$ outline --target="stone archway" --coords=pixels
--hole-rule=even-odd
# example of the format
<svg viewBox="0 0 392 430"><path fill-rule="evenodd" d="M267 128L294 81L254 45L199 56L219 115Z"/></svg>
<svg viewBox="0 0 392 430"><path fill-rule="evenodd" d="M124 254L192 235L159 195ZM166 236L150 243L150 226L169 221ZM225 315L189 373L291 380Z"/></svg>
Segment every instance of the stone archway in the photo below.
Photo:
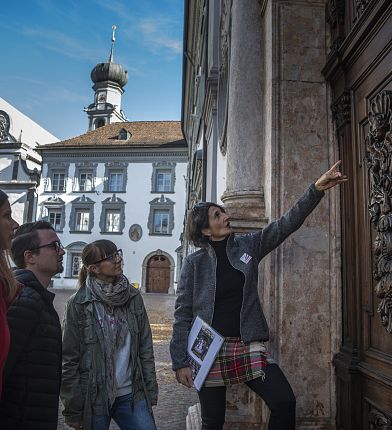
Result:
<svg viewBox="0 0 392 430"><path fill-rule="evenodd" d="M142 269L142 282L141 291L151 293L165 293L174 294L174 278L175 264L171 255L159 249L148 254L144 259Z"/></svg>

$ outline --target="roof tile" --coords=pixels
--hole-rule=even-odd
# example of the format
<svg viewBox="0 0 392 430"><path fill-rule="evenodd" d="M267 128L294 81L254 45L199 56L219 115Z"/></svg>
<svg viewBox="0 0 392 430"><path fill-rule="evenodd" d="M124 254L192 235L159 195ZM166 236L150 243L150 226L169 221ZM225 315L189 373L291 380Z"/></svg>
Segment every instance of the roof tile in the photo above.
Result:
<svg viewBox="0 0 392 430"><path fill-rule="evenodd" d="M180 146L187 146L182 133L180 121L137 121L135 122L118 122L107 125L73 138L41 146L40 149L45 149L71 147L120 146L138 146L142 145L151 146L160 146L166 144L173 144ZM123 128L131 134L130 140L118 140L118 135Z"/></svg>

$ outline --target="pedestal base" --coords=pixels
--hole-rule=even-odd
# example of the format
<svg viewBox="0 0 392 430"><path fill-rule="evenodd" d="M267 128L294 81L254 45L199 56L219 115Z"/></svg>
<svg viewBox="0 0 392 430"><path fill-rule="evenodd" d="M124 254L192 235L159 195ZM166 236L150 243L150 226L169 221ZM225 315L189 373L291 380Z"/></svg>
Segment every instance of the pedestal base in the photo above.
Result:
<svg viewBox="0 0 392 430"><path fill-rule="evenodd" d="M235 232L242 233L252 232L261 228L266 224L264 199L264 195L263 191L225 191L221 198L230 219L230 224Z"/></svg>

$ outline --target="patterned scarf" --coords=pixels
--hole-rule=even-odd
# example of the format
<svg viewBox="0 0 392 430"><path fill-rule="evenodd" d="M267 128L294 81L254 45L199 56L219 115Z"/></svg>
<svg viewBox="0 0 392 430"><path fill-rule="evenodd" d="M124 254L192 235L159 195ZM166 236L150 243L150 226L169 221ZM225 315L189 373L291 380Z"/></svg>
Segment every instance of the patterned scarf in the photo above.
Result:
<svg viewBox="0 0 392 430"><path fill-rule="evenodd" d="M91 291L95 313L101 327L105 343L104 354L105 352L106 384L110 406L112 406L116 397L115 362L118 352L123 346L129 331L127 323L127 312L125 307L131 295L130 284L124 274L117 278L115 284L106 283L92 276L88 275L86 281L86 287Z"/></svg>

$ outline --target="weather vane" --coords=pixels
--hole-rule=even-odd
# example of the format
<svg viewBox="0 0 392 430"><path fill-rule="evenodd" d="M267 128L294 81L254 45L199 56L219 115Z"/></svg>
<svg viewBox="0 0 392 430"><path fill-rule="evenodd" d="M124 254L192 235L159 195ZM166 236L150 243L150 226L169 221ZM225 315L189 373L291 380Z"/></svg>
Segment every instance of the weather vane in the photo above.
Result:
<svg viewBox="0 0 392 430"><path fill-rule="evenodd" d="M111 50L109 60L109 62L113 62L113 53L114 49L115 37L116 25L112 25L112 37L111 42L112 40Z"/></svg>

